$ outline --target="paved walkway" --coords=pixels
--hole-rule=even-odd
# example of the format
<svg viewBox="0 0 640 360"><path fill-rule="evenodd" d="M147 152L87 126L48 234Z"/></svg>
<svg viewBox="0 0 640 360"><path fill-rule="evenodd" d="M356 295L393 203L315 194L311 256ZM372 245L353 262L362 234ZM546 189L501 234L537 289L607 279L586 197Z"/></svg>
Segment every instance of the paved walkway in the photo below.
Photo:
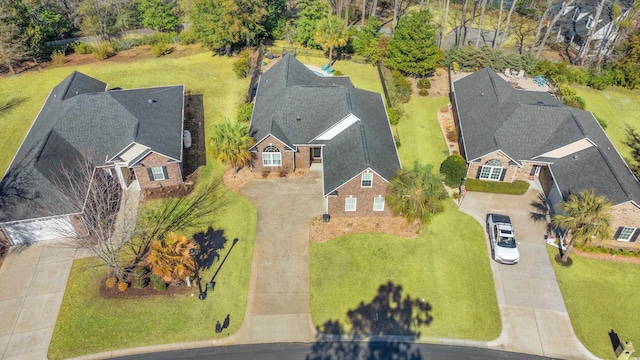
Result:
<svg viewBox="0 0 640 360"><path fill-rule="evenodd" d="M526 353L562 359L596 359L580 342L575 336L547 251L547 246L544 240L545 224L535 223L529 219L529 214L532 210L530 203L536 200L539 193L537 189L531 189L523 196L469 192L465 195L460 210L476 218L484 228L485 216L488 212L500 213L509 215L515 228L520 250L520 262L515 265L503 265L491 260L491 264L503 326L502 332L498 339L488 343L488 348ZM487 257L490 252L487 239Z"/></svg>
<svg viewBox="0 0 640 360"><path fill-rule="evenodd" d="M323 205L321 171L311 171L309 176L303 179L282 179L253 181L241 189L241 193L250 199L258 209L258 219L247 305L244 321L238 333L234 335L234 342L240 344L274 342L315 342L315 330L311 321L309 287L309 223L310 217L323 214Z"/></svg>

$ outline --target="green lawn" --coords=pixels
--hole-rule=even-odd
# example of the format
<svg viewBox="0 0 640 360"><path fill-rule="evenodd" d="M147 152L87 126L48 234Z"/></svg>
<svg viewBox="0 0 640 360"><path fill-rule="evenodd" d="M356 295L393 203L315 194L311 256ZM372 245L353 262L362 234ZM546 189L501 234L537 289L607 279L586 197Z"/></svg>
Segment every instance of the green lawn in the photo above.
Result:
<svg viewBox="0 0 640 360"><path fill-rule="evenodd" d="M622 143L626 137L625 127L627 123L640 131L640 90L631 90L619 87L610 87L602 91L597 90L584 86L574 85L579 96L581 96L585 99L587 107L586 109L594 113L594 115L605 120L608 126L606 132L616 147L625 157L630 155L629 148Z"/></svg>
<svg viewBox="0 0 640 360"><path fill-rule="evenodd" d="M175 297L158 296L141 299L114 300L102 298L97 290L106 270L96 259L83 259L74 262L49 351L49 357L54 359L65 358L107 350L146 345L208 339L225 336L238 330L244 318L257 217L257 210L246 198L228 191L225 195L226 206L208 220L208 225L217 230L224 230L224 235L228 242L220 254L222 259L227 254L235 237L240 239L216 278L216 289L202 302L189 294ZM3 79L2 91L26 97L30 100L22 104L0 120L0 124L13 129L14 134L0 133L0 145L4 155L2 167L8 166L11 154L16 150L51 88L75 69L109 83L109 87L120 87L126 89L137 87L183 84L188 92L204 95L205 129L227 117L234 118L237 106L243 102L249 79L238 80L232 71L233 58L215 57L193 45L163 58L143 59L126 63L105 62L73 67L65 66ZM199 170L199 179L208 179L221 173L225 169L220 163L209 160L207 166ZM220 335L214 332L216 321L222 321L230 313L231 326ZM210 279L220 263L220 259L203 275L203 279Z"/></svg>
<svg viewBox="0 0 640 360"><path fill-rule="evenodd" d="M609 261L588 259L572 256L573 265L567 268L558 266L552 258L552 262L574 330L579 340L595 355L602 358L615 359L608 333L612 328L623 341L633 341L637 347L640 342L640 313L638 309L637 293L640 288L640 265ZM557 250L549 248L550 257L556 256Z"/></svg>
<svg viewBox="0 0 640 360"><path fill-rule="evenodd" d="M312 243L310 250L310 272L311 308L314 325L319 326L330 320L338 320L343 324L347 323L348 311L356 309L361 302L370 303L380 286L390 281L403 288L403 293L414 298L423 298L432 305L433 323L418 329L421 336L490 340L495 338L501 333L501 321L482 226L475 220L459 211L452 201L446 200L446 212L436 216L431 223L417 239L406 240L387 235L364 234L346 235L324 243ZM410 166L416 159L434 165L436 172L448 153L436 116L437 110L448 103L447 97L433 98L414 98L404 106L405 112L397 128L401 141L400 156L404 166Z"/></svg>

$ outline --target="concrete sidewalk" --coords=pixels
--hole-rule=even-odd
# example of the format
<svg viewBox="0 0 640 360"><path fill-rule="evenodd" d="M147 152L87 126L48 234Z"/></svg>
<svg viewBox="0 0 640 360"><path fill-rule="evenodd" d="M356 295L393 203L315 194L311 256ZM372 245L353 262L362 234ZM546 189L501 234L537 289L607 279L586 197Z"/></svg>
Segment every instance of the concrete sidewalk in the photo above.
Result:
<svg viewBox="0 0 640 360"><path fill-rule="evenodd" d="M539 193L536 189L531 189L523 196L471 192L467 192L459 209L472 216L485 228L485 215L490 212L509 215L514 225L520 249L520 262L515 265L503 265L491 260L491 264L502 321L503 329L499 338L488 343L488 348L566 359L596 359L575 336L547 251L547 245L544 240L545 224L536 223L529 219L529 213L533 210L529 203L536 201ZM487 238L487 256L490 257L490 250Z"/></svg>

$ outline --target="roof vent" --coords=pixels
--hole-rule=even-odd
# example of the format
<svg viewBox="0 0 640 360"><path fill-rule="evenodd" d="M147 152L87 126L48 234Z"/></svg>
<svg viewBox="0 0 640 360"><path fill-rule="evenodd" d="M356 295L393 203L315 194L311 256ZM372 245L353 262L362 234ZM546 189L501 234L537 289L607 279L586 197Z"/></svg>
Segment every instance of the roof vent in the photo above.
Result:
<svg viewBox="0 0 640 360"><path fill-rule="evenodd" d="M543 101L537 101L538 106L539 105L543 105L544 104Z"/></svg>
<svg viewBox="0 0 640 360"><path fill-rule="evenodd" d="M301 119L301 116L297 116L296 119L298 121L302 120Z"/></svg>
<svg viewBox="0 0 640 360"><path fill-rule="evenodd" d="M576 161L577 159L578 161L578 156L577 155L573 155L572 160Z"/></svg>
<svg viewBox="0 0 640 360"><path fill-rule="evenodd" d="M149 98L148 103L152 104L157 102L157 100L151 99L150 100Z"/></svg>
<svg viewBox="0 0 640 360"><path fill-rule="evenodd" d="M482 91L481 96L484 96L484 93Z"/></svg>

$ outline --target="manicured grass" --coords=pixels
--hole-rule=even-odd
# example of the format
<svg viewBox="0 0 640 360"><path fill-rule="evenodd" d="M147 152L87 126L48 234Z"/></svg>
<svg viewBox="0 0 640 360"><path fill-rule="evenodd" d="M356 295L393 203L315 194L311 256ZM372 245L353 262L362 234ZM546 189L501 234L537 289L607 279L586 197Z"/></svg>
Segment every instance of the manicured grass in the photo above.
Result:
<svg viewBox="0 0 640 360"><path fill-rule="evenodd" d="M435 217L418 238L409 240L401 239L390 235L358 234L347 235L322 243L312 243L310 249L310 274L311 308L314 325L320 326L331 320L338 320L343 324L347 323L348 311L356 309L361 302L370 303L380 286L390 281L403 287L403 294L415 298L423 298L432 305L433 323L418 330L422 336L488 340L496 338L501 332L501 321L482 226L475 220L459 211L452 201L446 200L446 211ZM415 159L434 166L434 172L438 172L440 163L449 155L436 116L436 111L449 102L446 97L434 98L412 98L409 103L404 105L405 113L397 128L402 144L399 150L403 166L412 166Z"/></svg>
<svg viewBox="0 0 640 360"><path fill-rule="evenodd" d="M48 353L50 359L61 359L109 350L157 344L194 341L224 337L237 331L244 319L257 217L256 209L248 200L234 193L227 193L228 204L210 224L215 229L224 229L224 236L228 241L220 254L220 259L201 275L204 282L209 281L225 256L230 250L233 239L237 237L241 240L236 244L215 279L216 285L214 291L203 301L198 300L197 286L193 291L183 295L169 296L160 295L134 299L106 299L101 296L99 287L107 270L97 258L80 259L74 262ZM215 331L216 320L221 322L230 313L230 327L218 335Z"/></svg>
<svg viewBox="0 0 640 360"><path fill-rule="evenodd" d="M506 194L519 195L523 195L527 191L529 187L529 183L525 181L517 180L512 183L501 182L491 181L486 181L475 179L466 179L466 189L469 191L485 192L494 193Z"/></svg>
<svg viewBox="0 0 640 360"><path fill-rule="evenodd" d="M447 200L446 212L437 216L418 238L407 240L388 235L363 234L342 236L325 243L312 243L310 249L310 268L311 308L314 325L319 326L330 320L339 320L343 324L347 322L347 312L356 308L361 302L368 303L374 298L379 287L389 281L403 287L403 294L416 298L423 298L432 305L433 322L428 326L423 326L418 331L423 336L488 340L496 338L502 329L482 226L470 217L459 212L452 201Z"/></svg>
<svg viewBox="0 0 640 360"><path fill-rule="evenodd" d="M435 172L439 172L440 164L445 160L449 153L440 127L437 118L437 112L441 107L446 106L449 101L447 97L413 97L407 104L403 104L404 113L398 125L393 129L394 135L399 136L401 143L400 149L398 149L403 167L411 167L415 160L420 160L424 163L433 165Z"/></svg>
<svg viewBox="0 0 640 360"><path fill-rule="evenodd" d="M577 90L577 94L585 99L586 103L586 109L594 113L594 115L605 120L608 126L605 131L613 143L621 154L626 157L630 155L630 151L628 147L622 143L626 137L626 125L628 124L640 130L640 90L631 90L619 87L610 87L602 91L597 90L584 86L573 86Z"/></svg>
<svg viewBox="0 0 640 360"><path fill-rule="evenodd" d="M553 257L557 254L557 250L549 248L549 252L559 285L575 332L579 340L596 356L607 359L615 359L608 333L612 328L623 341L633 341L637 345L640 338L640 313L638 309L637 291L640 287L640 265L609 261L588 259L572 256L573 265L569 267L561 267L553 261Z"/></svg>

